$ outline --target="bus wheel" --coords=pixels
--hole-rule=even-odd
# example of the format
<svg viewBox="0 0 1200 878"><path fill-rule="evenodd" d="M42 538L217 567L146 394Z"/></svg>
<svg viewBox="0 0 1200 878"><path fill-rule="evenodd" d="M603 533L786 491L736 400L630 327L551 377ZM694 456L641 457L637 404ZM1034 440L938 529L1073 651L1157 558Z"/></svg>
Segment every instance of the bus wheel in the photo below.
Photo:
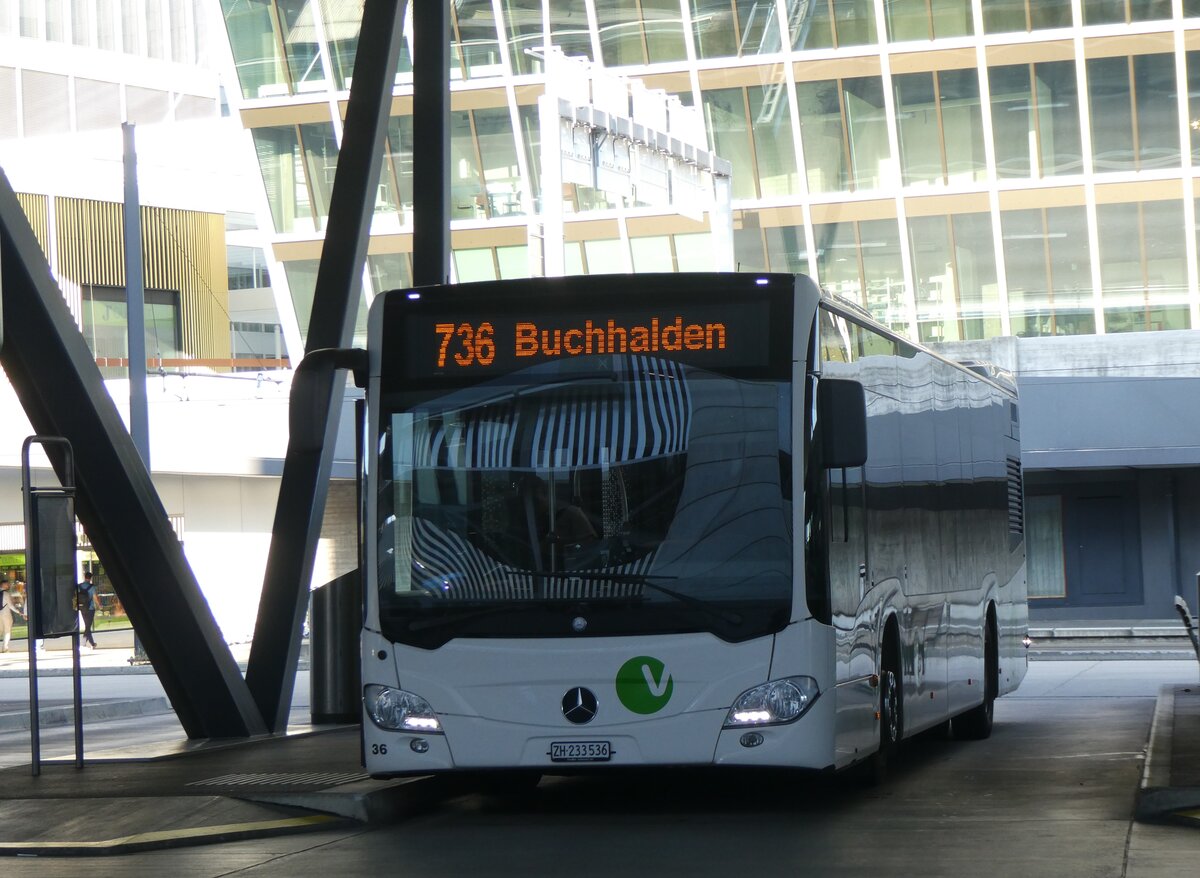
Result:
<svg viewBox="0 0 1200 878"><path fill-rule="evenodd" d="M982 704L952 719L952 731L955 738L961 740L982 740L989 737L993 728L994 705L998 692L998 651L993 620L989 619L985 639L985 695Z"/></svg>
<svg viewBox="0 0 1200 878"><path fill-rule="evenodd" d="M882 783L886 779L889 763L894 759L902 734L902 690L895 672L890 668L884 668L880 676L880 706L879 713L880 737L878 749L870 758L867 764L867 781L872 784Z"/></svg>

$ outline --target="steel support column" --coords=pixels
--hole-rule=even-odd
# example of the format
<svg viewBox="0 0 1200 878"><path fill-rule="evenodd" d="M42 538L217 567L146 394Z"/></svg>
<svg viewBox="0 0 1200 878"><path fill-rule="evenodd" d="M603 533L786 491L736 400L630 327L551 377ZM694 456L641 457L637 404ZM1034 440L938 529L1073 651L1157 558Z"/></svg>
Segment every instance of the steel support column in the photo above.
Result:
<svg viewBox="0 0 1200 878"><path fill-rule="evenodd" d="M3 291L3 343L0 360L35 431L39 434L67 437L74 448L77 516L83 524L137 632L188 737L237 737L265 733L266 727L181 549L148 473L105 386L94 359L50 273L46 260L6 176L0 171L0 287ZM46 451L64 484L67 479L60 450L49 446Z"/></svg>
<svg viewBox="0 0 1200 878"><path fill-rule="evenodd" d="M449 3L436 1L423 4L413 20L414 134L414 182L413 285L443 284L449 282L450 248L450 100L449 77L450 52Z"/></svg>
<svg viewBox="0 0 1200 878"><path fill-rule="evenodd" d="M323 348L345 348L350 344L361 294L366 253L400 47L406 0L366 0L348 101L342 145L338 159L306 343L306 353ZM330 366L321 371L313 414L324 438L315 449L290 440L284 463L264 583L246 677L246 682L271 732L286 731L318 539L326 500L345 380Z"/></svg>

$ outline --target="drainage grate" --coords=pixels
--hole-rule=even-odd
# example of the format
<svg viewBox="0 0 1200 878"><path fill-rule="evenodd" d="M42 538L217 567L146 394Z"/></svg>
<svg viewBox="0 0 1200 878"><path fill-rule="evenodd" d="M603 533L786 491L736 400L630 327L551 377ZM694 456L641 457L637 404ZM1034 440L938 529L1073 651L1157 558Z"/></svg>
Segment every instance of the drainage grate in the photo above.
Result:
<svg viewBox="0 0 1200 878"><path fill-rule="evenodd" d="M190 782L188 786L231 787L240 786L300 786L321 787L334 786L369 779L368 774L357 772L326 772L322 773L241 773L229 774L214 778Z"/></svg>

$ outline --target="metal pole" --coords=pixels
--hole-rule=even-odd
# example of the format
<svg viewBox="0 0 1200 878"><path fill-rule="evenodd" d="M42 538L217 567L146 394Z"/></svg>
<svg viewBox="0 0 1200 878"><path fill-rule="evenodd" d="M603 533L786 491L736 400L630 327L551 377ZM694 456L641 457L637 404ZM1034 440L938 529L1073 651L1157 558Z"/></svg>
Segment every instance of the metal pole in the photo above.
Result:
<svg viewBox="0 0 1200 878"><path fill-rule="evenodd" d="M73 695L75 750L75 765L78 770L84 768L83 749L82 690L81 677L80 634L77 629L71 636L73 663Z"/></svg>
<svg viewBox="0 0 1200 878"><path fill-rule="evenodd" d="M124 220L123 224L126 273L127 333L130 421L130 435L148 474L151 470L150 459L147 388L146 379L145 308L139 191L137 176L137 160L133 124L126 122L122 124L124 179ZM134 628L134 651L130 663L145 663L149 660Z"/></svg>
<svg viewBox="0 0 1200 878"><path fill-rule="evenodd" d="M450 238L449 220L450 186L449 158L450 150L449 25L449 4L445 2L421 3L413 16L413 85L414 173L413 285L441 284L449 281Z"/></svg>

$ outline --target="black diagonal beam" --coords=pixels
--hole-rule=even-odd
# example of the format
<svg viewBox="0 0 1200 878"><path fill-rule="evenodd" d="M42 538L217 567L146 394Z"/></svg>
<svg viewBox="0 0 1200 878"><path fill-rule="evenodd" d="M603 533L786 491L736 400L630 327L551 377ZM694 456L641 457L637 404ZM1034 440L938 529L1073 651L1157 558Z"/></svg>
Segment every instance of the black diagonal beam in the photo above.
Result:
<svg viewBox="0 0 1200 878"><path fill-rule="evenodd" d="M350 344L361 294L361 284L399 53L406 0L366 0L353 74L306 343L306 352L327 348L345 348ZM269 727L276 733L286 730L301 642L301 633L326 498L345 381L328 366L316 377L312 408L317 423L323 425L323 440L316 449L291 440L285 457L264 582L246 678L252 694Z"/></svg>
<svg viewBox="0 0 1200 878"><path fill-rule="evenodd" d="M3 345L0 360L36 433L67 437L74 451L77 512L189 738L236 737L265 733L266 727L193 575L148 473L103 382L92 355L70 313L7 177L0 171L0 287L3 297ZM63 462L53 445L47 450L61 480Z"/></svg>

